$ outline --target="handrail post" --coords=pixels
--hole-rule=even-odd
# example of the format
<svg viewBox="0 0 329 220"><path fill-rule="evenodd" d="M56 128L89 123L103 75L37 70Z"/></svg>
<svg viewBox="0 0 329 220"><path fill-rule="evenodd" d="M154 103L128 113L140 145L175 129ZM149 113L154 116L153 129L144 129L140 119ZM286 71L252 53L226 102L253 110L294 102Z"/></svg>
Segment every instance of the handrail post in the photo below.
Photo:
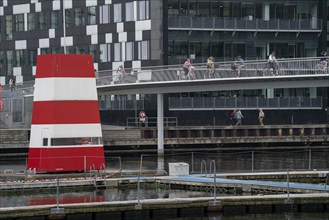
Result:
<svg viewBox="0 0 329 220"><path fill-rule="evenodd" d="M312 156L312 151L313 150L309 149L309 165L308 169L311 170L311 166Z"/></svg>
<svg viewBox="0 0 329 220"><path fill-rule="evenodd" d="M137 204L135 206L135 210L139 210L142 209L142 206L140 202L140 177L142 172L142 168L143 154L141 155L140 164L140 170L138 175L137 190Z"/></svg>
<svg viewBox="0 0 329 220"><path fill-rule="evenodd" d="M191 152L191 170L192 168L191 172L194 173L194 152Z"/></svg>
<svg viewBox="0 0 329 220"><path fill-rule="evenodd" d="M210 163L210 172L211 174L212 166L213 166L214 182L214 189L213 193L214 195L214 199L213 201L209 201L208 205L213 207L216 206L217 210L218 211L222 209L221 203L220 199L219 201L217 201L216 194L217 190L216 181L216 169L215 160L211 160Z"/></svg>
<svg viewBox="0 0 329 220"><path fill-rule="evenodd" d="M205 176L207 176L206 162L207 161L203 160L201 162L201 177L203 174L203 166L205 170Z"/></svg>
<svg viewBox="0 0 329 220"><path fill-rule="evenodd" d="M289 181L289 169L287 169L287 199L285 200L285 204L292 204L292 202L290 198L290 194Z"/></svg>
<svg viewBox="0 0 329 220"><path fill-rule="evenodd" d="M251 157L252 161L252 165L251 163L252 167L252 173L254 170L254 151L252 151L252 159Z"/></svg>

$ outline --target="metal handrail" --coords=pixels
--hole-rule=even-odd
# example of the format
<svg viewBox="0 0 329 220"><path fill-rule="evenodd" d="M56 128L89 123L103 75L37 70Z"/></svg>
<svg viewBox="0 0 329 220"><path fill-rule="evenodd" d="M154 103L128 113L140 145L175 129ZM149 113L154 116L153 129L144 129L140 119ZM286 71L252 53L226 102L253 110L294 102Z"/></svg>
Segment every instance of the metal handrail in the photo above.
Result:
<svg viewBox="0 0 329 220"><path fill-rule="evenodd" d="M182 64L177 65L155 66L151 67L129 68L125 69L127 74L125 84L130 83L157 82L158 81L175 81L180 80L178 76L182 70ZM278 59L278 63L280 64L280 69L284 70L284 75L297 75L314 74L316 70L316 65L319 63L320 57L312 57L308 58L300 58ZM245 72L245 77L258 77L264 75L259 72L262 72L268 60L246 60L242 71ZM115 81L116 70L104 70L97 73L96 81L97 87L121 84ZM34 80L18 83L16 84L15 94L23 96L32 95L34 88ZM215 62L220 66L216 70L223 73L219 78L226 78L235 77L230 68L232 61L227 62ZM206 63L195 63L196 79L203 79L203 73L206 69ZM3 88L3 97L10 97L12 93L8 84L2 86ZM328 72L322 72L325 74Z"/></svg>

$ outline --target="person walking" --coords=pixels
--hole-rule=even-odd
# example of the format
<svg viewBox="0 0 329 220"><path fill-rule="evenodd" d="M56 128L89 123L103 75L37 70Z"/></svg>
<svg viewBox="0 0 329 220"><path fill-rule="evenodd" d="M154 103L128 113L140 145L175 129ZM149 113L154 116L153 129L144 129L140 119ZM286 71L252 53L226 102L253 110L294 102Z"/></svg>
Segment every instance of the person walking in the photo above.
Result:
<svg viewBox="0 0 329 220"><path fill-rule="evenodd" d="M235 117L237 121L235 125L235 126L240 125L242 124L242 120L244 117L242 114L242 113L239 108L236 110L236 112Z"/></svg>
<svg viewBox="0 0 329 220"><path fill-rule="evenodd" d="M126 73L124 68L123 65L120 65L117 70L118 76L119 77L119 81L120 83L124 83L125 81L125 77Z"/></svg>
<svg viewBox="0 0 329 220"><path fill-rule="evenodd" d="M214 78L214 69L215 71L214 59L211 55L207 60L207 74L208 74L207 76L210 80L210 78ZM206 79L206 76L205 77Z"/></svg>
<svg viewBox="0 0 329 220"><path fill-rule="evenodd" d="M259 124L260 126L264 126L263 120L265 116L265 115L262 109L260 107L259 112L258 118Z"/></svg>
<svg viewBox="0 0 329 220"><path fill-rule="evenodd" d="M183 65L183 69L186 76L187 75L189 71L189 66L190 68L191 64L190 58L187 58L184 63Z"/></svg>
<svg viewBox="0 0 329 220"><path fill-rule="evenodd" d="M12 77L9 81L9 83L11 91L17 90L16 89L16 76L12 76Z"/></svg>
<svg viewBox="0 0 329 220"><path fill-rule="evenodd" d="M236 121L235 123L236 117L236 109L235 109L230 112L229 113L230 123L231 121L231 126L235 125Z"/></svg>

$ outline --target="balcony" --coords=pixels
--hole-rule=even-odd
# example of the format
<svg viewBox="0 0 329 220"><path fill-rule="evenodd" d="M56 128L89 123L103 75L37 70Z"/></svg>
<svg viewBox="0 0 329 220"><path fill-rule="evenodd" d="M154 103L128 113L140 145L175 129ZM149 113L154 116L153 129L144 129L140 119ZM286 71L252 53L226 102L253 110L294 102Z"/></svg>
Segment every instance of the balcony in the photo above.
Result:
<svg viewBox="0 0 329 220"><path fill-rule="evenodd" d="M233 35L236 32L254 32L255 35L258 32L272 32L276 33L283 32L293 32L297 34L297 35L301 32L307 32L322 33L322 20L314 18L313 19L293 20L273 19L269 20L257 19L253 19L251 15L245 18L229 18L207 17L191 17L179 16L177 17L170 17L168 20L168 28L169 30L208 31L231 31Z"/></svg>

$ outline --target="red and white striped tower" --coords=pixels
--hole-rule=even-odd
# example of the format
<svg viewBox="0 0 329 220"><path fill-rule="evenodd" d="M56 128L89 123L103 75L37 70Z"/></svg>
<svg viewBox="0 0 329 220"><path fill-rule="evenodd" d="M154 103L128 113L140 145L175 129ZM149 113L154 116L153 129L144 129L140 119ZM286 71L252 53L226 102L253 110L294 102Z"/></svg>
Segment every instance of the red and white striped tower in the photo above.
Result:
<svg viewBox="0 0 329 220"><path fill-rule="evenodd" d="M91 55L74 55L53 54L38 56L35 84L32 119L29 151L27 169L34 169L38 172L65 172L80 171L94 169L98 170L105 169L104 151L102 141L102 135L94 70L93 65L93 60Z"/></svg>

